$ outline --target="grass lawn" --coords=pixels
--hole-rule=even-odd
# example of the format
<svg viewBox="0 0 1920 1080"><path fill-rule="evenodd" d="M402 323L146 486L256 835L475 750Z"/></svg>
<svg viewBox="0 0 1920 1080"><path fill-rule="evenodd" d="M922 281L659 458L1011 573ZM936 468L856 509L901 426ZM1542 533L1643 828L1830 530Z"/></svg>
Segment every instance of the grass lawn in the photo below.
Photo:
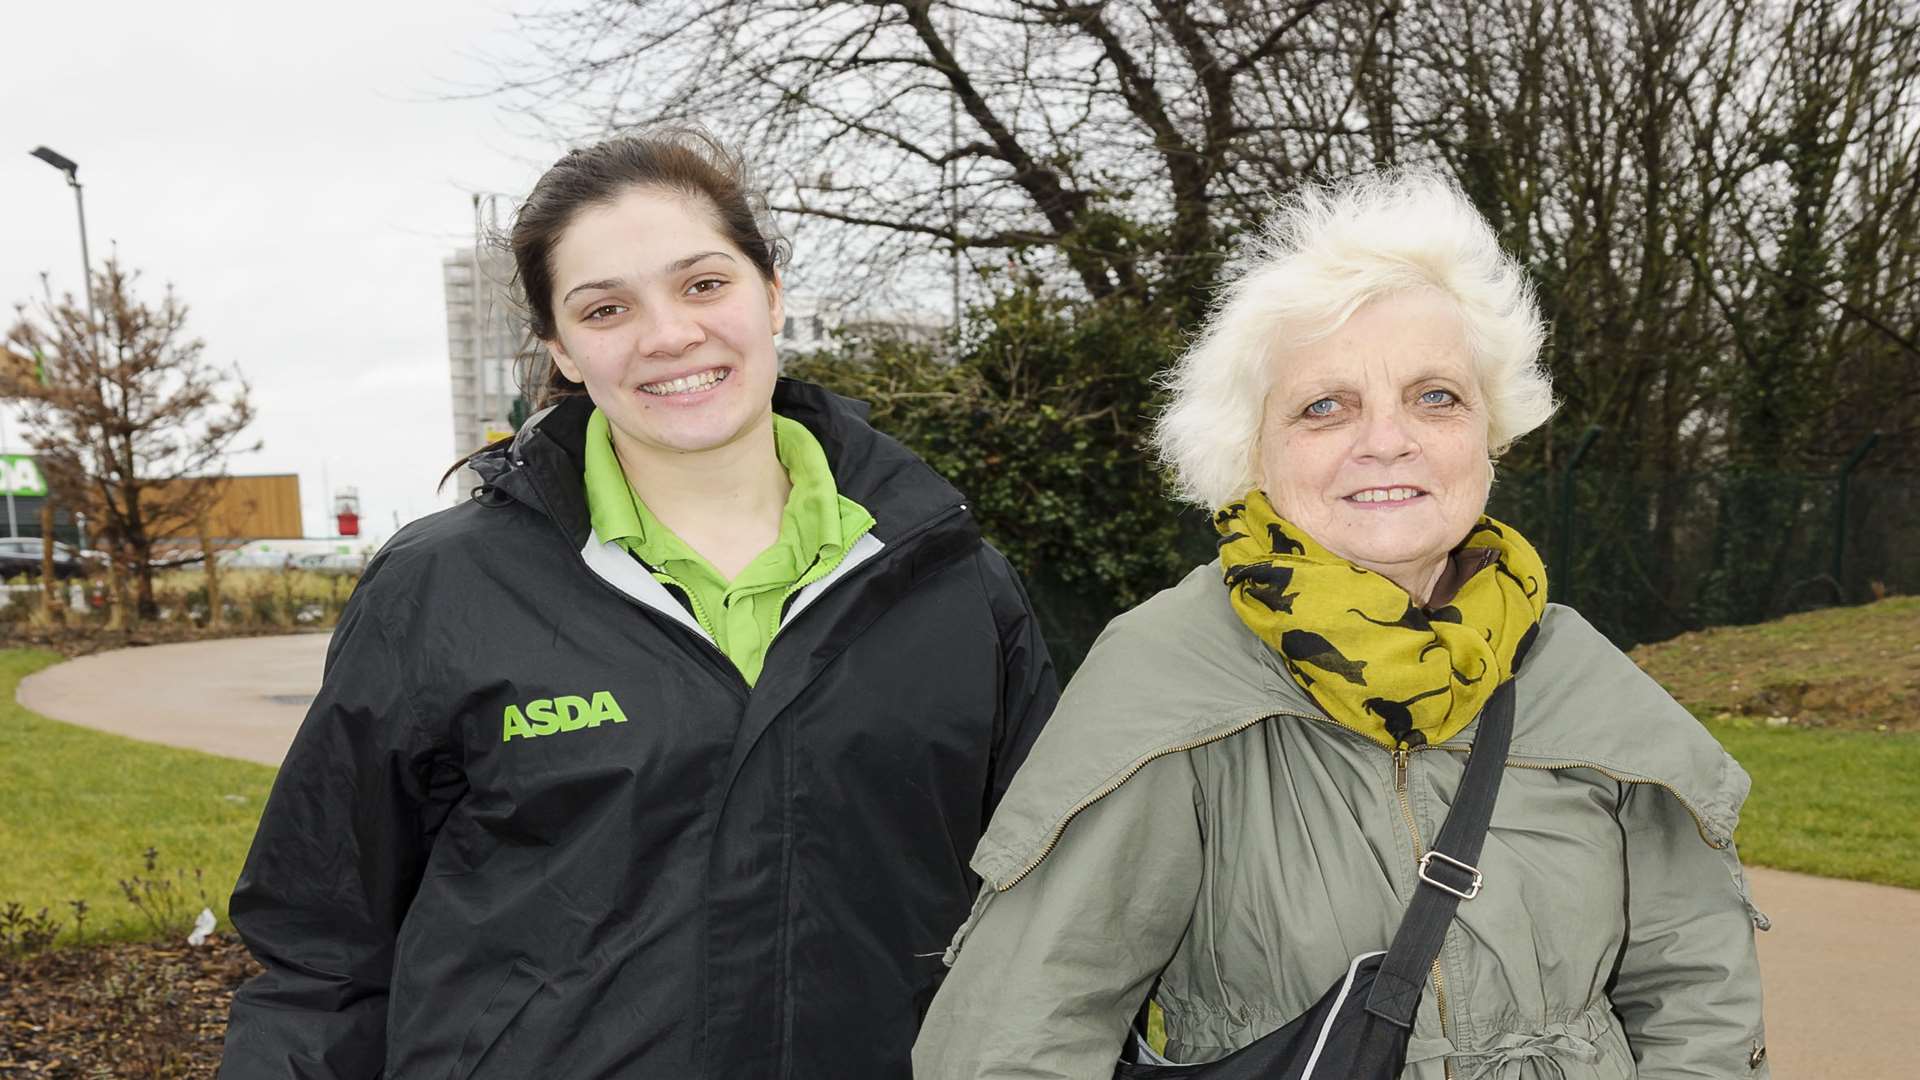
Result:
<svg viewBox="0 0 1920 1080"><path fill-rule="evenodd" d="M1920 734L1884 734L1785 727L1774 729L1747 717L1708 721L1707 727L1754 779L1735 839L1743 862L1818 875L1920 888L1920 752Z"/></svg>
<svg viewBox="0 0 1920 1080"><path fill-rule="evenodd" d="M132 878L167 880L188 922L206 903L227 930L226 901L243 860L276 770L266 766L145 743L48 720L17 705L14 695L21 678L61 660L57 653L0 648L0 908L13 901L31 914L44 907L72 933L72 899L87 901L87 938L136 939L154 935L146 919L124 896L117 882ZM149 873L142 853L150 847L158 850L157 872Z"/></svg>
<svg viewBox="0 0 1920 1080"><path fill-rule="evenodd" d="M1833 609L1753 627L1715 629L1636 650L1635 658L1695 713L1754 777L1737 838L1743 858L1759 865L1920 889L1920 708L1920 599L1895 599L1855 608ZM271 767L130 740L49 720L17 706L14 695L21 678L60 660L54 652L0 648L0 909L16 902L30 915L43 907L72 934L72 899L88 902L88 938L140 939L155 936L147 917L123 896L120 880L138 878L170 882L178 913L190 921L205 902L227 929L225 906L275 773ZM158 850L158 871L148 872L143 852Z"/></svg>
<svg viewBox="0 0 1920 1080"><path fill-rule="evenodd" d="M1680 701L1702 716L1781 717L1795 726L1894 733L1920 733L1920 597L1895 597L1864 605L1823 609L1755 625L1707 629L1635 649L1632 656Z"/></svg>
<svg viewBox="0 0 1920 1080"><path fill-rule="evenodd" d="M1920 597L1895 597L1860 606L1825 609L1751 626L1714 628L1634 650L1635 660L1699 717L1754 779L1737 838L1743 860L1776 868L1920 888L1920 728Z"/></svg>

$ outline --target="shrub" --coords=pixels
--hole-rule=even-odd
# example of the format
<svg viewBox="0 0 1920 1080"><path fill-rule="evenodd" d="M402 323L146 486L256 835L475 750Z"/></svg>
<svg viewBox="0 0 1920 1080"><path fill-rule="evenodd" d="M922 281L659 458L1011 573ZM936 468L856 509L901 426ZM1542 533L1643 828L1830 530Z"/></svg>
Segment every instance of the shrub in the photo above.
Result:
<svg viewBox="0 0 1920 1080"><path fill-rule="evenodd" d="M197 867L190 874L182 867L170 877L158 871L158 850L149 846L143 854L146 876L137 875L119 881L122 893L159 940L180 940L190 932L200 911L213 906L205 890L203 872Z"/></svg>
<svg viewBox="0 0 1920 1080"><path fill-rule="evenodd" d="M842 340L835 349L791 360L787 372L871 403L874 426L899 438L965 494L986 535L1024 575L1062 672L1071 670L1106 620L1172 583L1191 566L1213 556L1212 532L1200 514L1184 514L1167 496L1166 484L1144 443L1157 398L1151 376L1175 356L1181 341L1172 316L1128 302L1086 303L1019 288L976 312L954 352L886 338Z"/></svg>
<svg viewBox="0 0 1920 1080"><path fill-rule="evenodd" d="M9 901L0 911L0 955L18 957L38 952L50 946L58 936L63 926L44 907L31 917L19 903Z"/></svg>

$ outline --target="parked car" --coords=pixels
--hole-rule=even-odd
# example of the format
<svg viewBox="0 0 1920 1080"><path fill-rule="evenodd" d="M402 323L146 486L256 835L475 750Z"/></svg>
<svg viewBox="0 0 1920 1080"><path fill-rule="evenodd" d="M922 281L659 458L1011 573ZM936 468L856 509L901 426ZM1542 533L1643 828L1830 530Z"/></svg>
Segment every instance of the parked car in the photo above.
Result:
<svg viewBox="0 0 1920 1080"><path fill-rule="evenodd" d="M22 574L37 578L42 568L43 545L41 538L35 537L0 538L0 577L10 578ZM104 557L94 552L79 552L66 544L56 541L54 545L54 575L59 580L104 571Z"/></svg>
<svg viewBox="0 0 1920 1080"><path fill-rule="evenodd" d="M257 549L249 546L220 553L217 557L218 567L223 570L281 570L293 568L296 563L296 555L284 549Z"/></svg>
<svg viewBox="0 0 1920 1080"><path fill-rule="evenodd" d="M295 568L325 575L358 576L364 571L367 556L344 552L333 552L303 555L296 557L293 564Z"/></svg>

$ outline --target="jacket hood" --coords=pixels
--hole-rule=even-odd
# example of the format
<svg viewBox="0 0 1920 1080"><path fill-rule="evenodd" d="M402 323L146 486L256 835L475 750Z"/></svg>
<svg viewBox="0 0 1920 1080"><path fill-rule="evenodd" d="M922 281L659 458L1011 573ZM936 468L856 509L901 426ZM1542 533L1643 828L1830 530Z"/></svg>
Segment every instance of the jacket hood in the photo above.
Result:
<svg viewBox="0 0 1920 1080"><path fill-rule="evenodd" d="M810 383L783 377L775 384L773 411L803 424L818 439L830 463L838 493L861 504L875 519L874 536L884 544L963 504L962 494L901 444L868 424L869 406ZM474 498L490 505L509 499L545 513L563 528L576 547L584 544L591 529L583 487L585 433L594 405L584 394L569 397L531 416L512 440L477 454L468 464L482 480Z"/></svg>
<svg viewBox="0 0 1920 1080"><path fill-rule="evenodd" d="M1237 734L1263 721L1333 723L1284 671L1275 653L1244 626L1231 607L1217 562L1197 568L1186 579L1110 623L1071 682L977 849L971 866L998 890L1009 889L1048 854L1075 815L1119 787L1152 760ZM1518 676L1516 727L1508 761L1524 765L1593 768L1622 782L1655 784L1676 796L1694 818L1706 843L1717 848L1729 844L1750 781L1691 714L1572 609L1549 604L1538 637ZM1477 720L1443 746L1465 750L1477 731Z"/></svg>

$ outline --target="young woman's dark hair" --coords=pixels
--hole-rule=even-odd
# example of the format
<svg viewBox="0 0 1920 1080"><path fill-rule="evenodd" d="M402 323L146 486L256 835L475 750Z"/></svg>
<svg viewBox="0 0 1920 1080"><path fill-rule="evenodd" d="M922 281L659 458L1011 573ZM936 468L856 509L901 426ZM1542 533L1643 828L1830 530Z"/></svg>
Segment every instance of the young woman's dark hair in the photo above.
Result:
<svg viewBox="0 0 1920 1080"><path fill-rule="evenodd" d="M552 252L567 228L582 210L611 203L633 188L658 188L699 202L712 209L719 229L770 282L786 259L786 245L770 226L763 197L754 188L742 157L699 128L676 127L618 136L566 154L541 177L516 213L507 241L516 266L516 280L525 303L530 345L554 339ZM564 377L543 349L528 348L534 371L523 372L523 384L536 410L584 390Z"/></svg>

